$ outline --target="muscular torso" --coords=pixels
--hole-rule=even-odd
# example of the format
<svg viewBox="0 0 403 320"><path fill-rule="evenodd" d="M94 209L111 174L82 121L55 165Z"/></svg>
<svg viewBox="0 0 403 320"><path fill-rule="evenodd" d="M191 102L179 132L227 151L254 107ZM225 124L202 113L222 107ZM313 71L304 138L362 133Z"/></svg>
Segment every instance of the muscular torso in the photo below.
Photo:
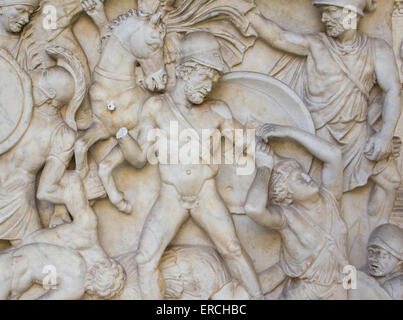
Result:
<svg viewBox="0 0 403 320"><path fill-rule="evenodd" d="M283 212L285 220L284 225L280 231L282 239L281 262L282 269L288 276L317 281L324 283L337 279L340 275L340 268L344 267L347 263L346 240L347 230L344 223L339 215L339 210L335 198L327 190L321 189L321 198L316 208L307 212L305 209L294 207L283 207Z"/></svg>
<svg viewBox="0 0 403 320"><path fill-rule="evenodd" d="M315 229L311 223L314 220L318 227L323 228L323 230L328 230L330 221L327 216L323 214L323 200L321 199L317 209L303 215L297 210L291 207L283 210L289 211L286 214L286 227L280 231L283 243L289 253L298 260L303 260L319 247L323 241L322 235ZM311 220L306 219L305 215L310 215Z"/></svg>
<svg viewBox="0 0 403 320"><path fill-rule="evenodd" d="M189 141L185 136L182 140L180 137L184 130L191 129L178 119L172 111L168 101L164 100L164 105L159 112L154 115L155 122L158 128L162 130L167 136L168 142L168 160L170 164L159 164L160 174L162 182L173 185L182 196L197 196L206 180L213 178L216 176L218 170L217 166L205 164L195 164L181 163L181 157L178 162L175 162L175 157L178 149L180 154L186 148L185 145L189 145ZM221 126L223 119L211 109L214 105L215 101L209 101L201 105L188 109L184 106L177 105L177 107L190 124L193 126L199 137L202 137L202 129L207 137L212 135L206 134L206 129L217 129ZM174 130L171 132L173 128L173 123L178 123L179 140ZM211 147L211 164L214 155L219 149ZM178 148L174 148L170 149L169 145L177 141L179 141Z"/></svg>

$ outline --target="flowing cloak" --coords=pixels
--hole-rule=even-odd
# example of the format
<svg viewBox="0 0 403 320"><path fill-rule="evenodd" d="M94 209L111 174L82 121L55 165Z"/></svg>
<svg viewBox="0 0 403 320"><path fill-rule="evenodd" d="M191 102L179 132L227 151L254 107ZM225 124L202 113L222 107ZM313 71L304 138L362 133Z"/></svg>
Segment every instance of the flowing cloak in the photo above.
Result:
<svg viewBox="0 0 403 320"><path fill-rule="evenodd" d="M282 207L283 223L279 230L282 240L280 255L280 266L284 273L289 277L285 286L283 295L285 299L327 299L332 298L332 294L336 287L340 287L343 276L342 270L348 264L347 253L347 228L339 213L339 206L334 196L322 186L320 195L325 207L322 213L325 219L323 225L319 225L309 213L296 208Z"/></svg>
<svg viewBox="0 0 403 320"><path fill-rule="evenodd" d="M7 180L0 185L0 239L5 240L22 240L27 234L27 232L34 231L32 226L40 226L39 216L37 210L35 198L36 198L35 187L36 175L22 170L18 170ZM49 150L48 158L57 158L67 167L68 164L73 154L74 149L75 134L67 125L63 120L60 114L51 114L46 113L39 115L47 120L47 125L44 129L48 135L43 131L43 136L49 139ZM39 114L42 111L36 110Z"/></svg>
<svg viewBox="0 0 403 320"><path fill-rule="evenodd" d="M17 59L19 64L27 71L34 70L38 68L45 68L56 64L46 53L46 48L51 45L58 45L69 50L75 54L82 63L85 69L86 80L89 85L90 73L86 56L71 29L83 10L81 4L81 0L42 0L39 9L25 28L21 36L17 49ZM43 9L47 6L54 6L57 10L57 29L45 29L43 25L44 15Z"/></svg>
<svg viewBox="0 0 403 320"><path fill-rule="evenodd" d="M179 6L165 16L164 21L167 27L166 50L166 57L168 63L176 60L178 53L180 34L197 31L206 31L212 33L220 43L224 60L230 68L242 62L244 54L250 47L254 45L257 35L247 19L245 18L245 14L254 8L255 4L251 1L243 0L231 0L230 4L225 0L186 0L179 4Z"/></svg>
<svg viewBox="0 0 403 320"><path fill-rule="evenodd" d="M276 65L270 74L290 84L303 99L312 116L318 135L341 149L343 154L344 170L344 193L367 184L368 178L372 175L380 172L386 166L386 161L376 162L368 160L365 156L363 151L369 138L373 133L373 126L381 115L379 106L370 113L370 104L375 83L375 40L363 33L358 33L357 40L352 46L351 52L341 49L334 40L321 32L313 36L313 43L310 53L306 59L284 56ZM291 62L292 68L286 65Z"/></svg>

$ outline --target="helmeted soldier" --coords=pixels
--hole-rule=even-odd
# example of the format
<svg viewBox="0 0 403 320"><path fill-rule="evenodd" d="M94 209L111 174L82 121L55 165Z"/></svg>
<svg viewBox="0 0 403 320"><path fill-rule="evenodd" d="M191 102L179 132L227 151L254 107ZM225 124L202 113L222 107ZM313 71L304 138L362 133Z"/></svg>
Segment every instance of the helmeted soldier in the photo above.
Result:
<svg viewBox="0 0 403 320"><path fill-rule="evenodd" d="M320 10L325 33L302 34L284 30L255 10L249 16L249 20L264 41L283 51L307 58L301 77L302 86L301 95L313 118L317 135L342 149L344 166L344 193L350 193L351 197L344 196L342 200L343 216L349 228L349 243L352 262L361 267L365 262L365 246L371 230L381 224L388 222L393 206L400 178L393 152L393 137L400 114L400 82L392 48L382 39L372 38L358 30L358 25L365 12L376 8L373 0L314 0L313 4ZM350 192L369 183L370 179L374 184L367 211L359 212L355 209L356 197ZM384 97L377 110L373 109L370 117L371 92L377 82Z"/></svg>
<svg viewBox="0 0 403 320"><path fill-rule="evenodd" d="M37 70L31 73L34 108L32 112L32 118L26 131L8 150L0 155L0 240L9 240L13 244L17 244L26 236L42 227L36 204L36 198L63 205L59 183L72 157L77 128L75 120L75 114L83 99L86 92L83 67L76 57L70 52L60 47L47 48L47 52L58 60L59 65L49 68ZM40 180L36 196L36 183L37 173L44 167ZM63 106L67 108L65 121L60 111Z"/></svg>
<svg viewBox="0 0 403 320"><path fill-rule="evenodd" d="M25 25L29 23L30 18L34 11L38 8L39 4L39 0L0 0L0 47L8 50L11 54L15 55L16 54L15 50L22 31Z"/></svg>
<svg viewBox="0 0 403 320"><path fill-rule="evenodd" d="M389 224L385 224L376 228L371 234L368 245L368 270L371 275L376 278L378 282L390 295L394 300L403 300L403 230L395 225Z"/></svg>
<svg viewBox="0 0 403 320"><path fill-rule="evenodd" d="M164 290L158 266L164 251L185 221L190 217L208 234L220 253L226 261L233 277L241 282L252 299L261 298L262 294L254 267L239 241L231 215L217 191L215 179L218 172L218 166L204 161L203 155L196 154L197 165L192 161L188 162L161 145L153 145L157 148L161 183L159 196L145 222L136 259L138 266L141 292L144 299L164 298ZM180 136L187 129L201 137L202 129L210 130L208 139L212 138L214 131L228 132L240 126L233 118L230 110L224 102L205 99L226 68L218 41L208 32L195 32L187 34L181 42L180 58L176 68L177 82L171 92L149 99L144 106L138 130L137 144L124 130L117 135L119 144L127 159L131 159L132 164L139 167L139 163L144 165L153 143L147 139L149 133L156 129L162 132L172 144L176 138L171 134L170 125L177 124ZM189 142L178 139L179 155ZM219 149L215 144L210 159L214 159ZM165 163L164 156L169 160Z"/></svg>

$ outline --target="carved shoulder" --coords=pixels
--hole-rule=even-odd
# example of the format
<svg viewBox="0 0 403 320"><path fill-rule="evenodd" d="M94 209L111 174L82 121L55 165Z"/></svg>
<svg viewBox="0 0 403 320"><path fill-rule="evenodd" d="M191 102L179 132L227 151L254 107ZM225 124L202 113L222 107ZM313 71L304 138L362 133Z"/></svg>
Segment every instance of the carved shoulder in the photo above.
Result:
<svg viewBox="0 0 403 320"><path fill-rule="evenodd" d="M391 46L384 39L376 38L371 38L374 42L375 52L375 64L377 81L380 86L383 90L393 92L397 100L400 96L400 82L397 64L396 64L394 52Z"/></svg>
<svg viewBox="0 0 403 320"><path fill-rule="evenodd" d="M394 58L394 54L392 46L386 41L384 39L378 38L371 38L374 43L376 60L379 61L380 64L384 65L388 63L388 62L393 63L395 62Z"/></svg>

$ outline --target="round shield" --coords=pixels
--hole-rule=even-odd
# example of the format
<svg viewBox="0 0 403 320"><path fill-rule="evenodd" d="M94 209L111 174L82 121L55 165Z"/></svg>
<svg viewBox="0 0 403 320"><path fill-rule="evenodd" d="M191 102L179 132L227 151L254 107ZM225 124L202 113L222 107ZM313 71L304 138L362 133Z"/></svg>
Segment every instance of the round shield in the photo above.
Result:
<svg viewBox="0 0 403 320"><path fill-rule="evenodd" d="M32 89L31 80L27 73L21 68L13 57L5 49L0 49L0 136L0 154L3 154L13 147L25 133L30 123L33 107Z"/></svg>
<svg viewBox="0 0 403 320"><path fill-rule="evenodd" d="M302 101L294 91L280 81L263 74L251 72L232 72L223 77L212 92L210 98L225 101L230 108L234 117L245 127L252 128L265 123L269 123L292 126L314 134L315 130L312 117ZM242 174L243 170L239 170L235 165L221 165L217 180L217 184L221 195L233 214L244 214L244 203L249 189L253 181L255 170L250 174ZM309 172L313 158L304 148L293 142L284 140L270 143L277 154L281 156L296 159L307 172Z"/></svg>

